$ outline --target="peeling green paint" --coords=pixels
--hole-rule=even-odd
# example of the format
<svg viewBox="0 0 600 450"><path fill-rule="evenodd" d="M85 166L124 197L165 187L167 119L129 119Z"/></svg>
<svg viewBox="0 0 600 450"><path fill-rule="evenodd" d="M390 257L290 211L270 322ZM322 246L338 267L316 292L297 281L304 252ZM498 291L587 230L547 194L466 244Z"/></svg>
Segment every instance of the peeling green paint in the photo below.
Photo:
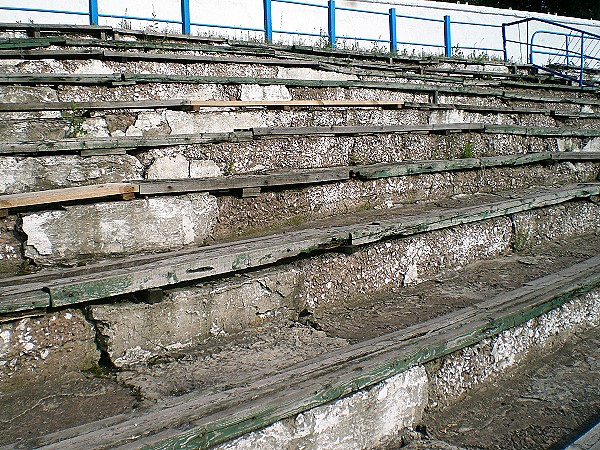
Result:
<svg viewBox="0 0 600 450"><path fill-rule="evenodd" d="M251 266L251 259L249 254L241 254L236 256L231 266L233 271L234 270L239 270L247 268Z"/></svg>
<svg viewBox="0 0 600 450"><path fill-rule="evenodd" d="M110 297L122 294L130 291L130 287L134 284L133 276L126 273L126 275L117 276L106 279L100 279L59 286L51 286L48 288L50 295L51 306L61 306Z"/></svg>

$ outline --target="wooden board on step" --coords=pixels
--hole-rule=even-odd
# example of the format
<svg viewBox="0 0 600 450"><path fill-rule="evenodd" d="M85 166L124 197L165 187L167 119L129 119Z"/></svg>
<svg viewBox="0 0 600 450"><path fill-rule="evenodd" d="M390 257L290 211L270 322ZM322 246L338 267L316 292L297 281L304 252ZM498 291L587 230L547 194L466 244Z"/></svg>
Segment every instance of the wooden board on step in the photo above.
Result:
<svg viewBox="0 0 600 450"><path fill-rule="evenodd" d="M78 200L103 198L117 196L125 200L131 200L135 197L135 193L139 191L139 185L128 183L105 183L107 184L92 185L50 190L13 194L0 195L0 217L3 210L6 211L10 209L36 205L69 202Z"/></svg>

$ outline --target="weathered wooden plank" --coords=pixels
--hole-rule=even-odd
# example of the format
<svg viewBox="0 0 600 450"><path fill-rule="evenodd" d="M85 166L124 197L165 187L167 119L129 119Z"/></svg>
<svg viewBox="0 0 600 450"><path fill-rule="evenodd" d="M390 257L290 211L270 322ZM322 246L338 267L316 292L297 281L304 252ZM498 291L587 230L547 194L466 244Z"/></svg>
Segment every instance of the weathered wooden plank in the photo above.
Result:
<svg viewBox="0 0 600 450"><path fill-rule="evenodd" d="M5 314L23 311L28 311L43 308L50 307L50 294L41 290L34 290L24 293L20 293L13 295L0 295L0 314Z"/></svg>
<svg viewBox="0 0 600 450"><path fill-rule="evenodd" d="M107 33L112 31L112 27L108 26L90 25L81 25L59 24L42 24L20 23L0 23L0 30L27 30L34 29L46 31L78 32L85 33L94 33L105 32Z"/></svg>
<svg viewBox="0 0 600 450"><path fill-rule="evenodd" d="M71 110L75 108L79 110L89 110L158 109L193 110L198 110L204 108L265 108L306 107L333 107L346 108L359 107L402 108L403 101L359 100L300 100L278 101L273 100L255 101L198 101L182 99L180 100L161 100L100 102L42 102L20 103L0 103L0 112L27 112L40 111Z"/></svg>
<svg viewBox="0 0 600 450"><path fill-rule="evenodd" d="M584 184L555 191L542 191L534 197L525 197L504 200L492 203L455 209L447 212L433 212L417 217L402 218L381 220L376 223L364 225L353 225L345 227L351 234L351 245L362 245L380 240L390 236L405 236L427 231L431 231L444 228L512 214L538 208L562 203L571 199L598 195L600 191L600 184Z"/></svg>
<svg viewBox="0 0 600 450"><path fill-rule="evenodd" d="M64 110L68 111L74 109L87 111L100 110L145 109L192 109L192 102L188 100L144 100L142 101L126 101L104 102L53 102L9 103L0 103L0 112L23 112Z"/></svg>
<svg viewBox="0 0 600 450"><path fill-rule="evenodd" d="M269 65L316 68L319 66L318 62L309 60L273 58L234 57L228 56L217 56L167 53L130 52L120 52L104 51L102 55L104 59L113 59L125 61L131 60L138 61L170 62L181 63L208 63L231 64L254 64Z"/></svg>
<svg viewBox="0 0 600 450"><path fill-rule="evenodd" d="M329 169L299 171L261 175L240 175L225 177L218 177L161 181L142 181L139 186L141 195L190 192L214 191L260 187L270 187L288 185L297 185L347 180L351 177L349 167L334 167Z"/></svg>
<svg viewBox="0 0 600 450"><path fill-rule="evenodd" d="M59 280L48 284L52 306L60 306L98 299L207 277L262 266L301 254L324 248L346 240L347 236L343 231L321 230L323 231L307 231L289 234L282 238L278 236L258 245L251 246L236 244L231 245L227 250L214 254L202 249L191 255L135 268L116 270L108 273L91 275L69 280Z"/></svg>
<svg viewBox="0 0 600 450"><path fill-rule="evenodd" d="M139 186L129 183L109 183L105 184L75 187L15 194L0 195L0 208L4 208L8 209L26 206L46 204L71 201L84 199L99 198L118 195L128 194L132 194L139 191Z"/></svg>
<svg viewBox="0 0 600 450"><path fill-rule="evenodd" d="M546 127L531 127L502 125L485 125L484 130L486 133L501 134L511 134L531 136L535 136L568 137L595 137L600 136L600 130L596 129L568 128Z"/></svg>
<svg viewBox="0 0 600 450"><path fill-rule="evenodd" d="M374 179L425 173L434 173L438 172L490 167L513 166L529 164L550 159L550 152L541 152L521 155L504 155L493 157L471 158L467 158L448 160L406 161L395 163L385 163L373 165L352 167L352 172L361 178Z"/></svg>
<svg viewBox="0 0 600 450"><path fill-rule="evenodd" d="M480 105L460 103L431 103L405 102L404 107L409 108L431 110L459 110L471 112L482 113L511 114L537 114L550 115L553 111L546 108L534 108L512 107L485 105Z"/></svg>
<svg viewBox="0 0 600 450"><path fill-rule="evenodd" d="M91 85L103 85L123 81L121 74L103 75L79 74L51 74L45 73L30 74L16 73L14 74L4 74L0 75L0 84L22 84L27 85L46 84L53 84L51 85L62 84Z"/></svg>
<svg viewBox="0 0 600 450"><path fill-rule="evenodd" d="M550 159L560 161L600 161L600 152L553 152Z"/></svg>
<svg viewBox="0 0 600 450"><path fill-rule="evenodd" d="M216 36L198 36L166 33L154 32L146 30L115 29L114 33L119 35L114 37L116 39L121 36L134 36L140 39L154 39L162 42L170 40L173 41L182 41L189 44L190 43L200 42L205 43L218 43L222 44L228 42L228 39ZM126 40L125 43L130 43L130 40Z"/></svg>
<svg viewBox="0 0 600 450"><path fill-rule="evenodd" d="M342 108L361 107L381 107L386 108L390 107L397 108L402 108L404 101L362 100L331 100L323 99L321 100L288 100L282 101L272 100L250 101L190 101L191 105L195 108L222 107L226 108L241 107L258 107L256 108L269 107L338 107Z"/></svg>
<svg viewBox="0 0 600 450"><path fill-rule="evenodd" d="M412 366L434 360L481 341L542 314L561 305L583 291L573 291L572 280L559 273L560 285L522 305L520 289L507 294L497 307L509 311L491 318L494 311L487 308L470 307L376 339L360 343L313 359L243 387L234 387L222 392L206 395L196 393L141 411L54 434L40 439L37 443L40 448L55 449L59 445L67 445L75 449L93 446L110 447L127 444L150 449L183 448L202 449L225 441L378 383ZM515 310L509 310L512 303L521 305ZM586 289L593 289L592 283L588 283Z"/></svg>
<svg viewBox="0 0 600 450"><path fill-rule="evenodd" d="M0 50L0 59L27 59L31 60L40 59L68 59L72 60L85 59L98 59L102 57L104 52L101 50L86 50L82 51L68 50L25 50L21 49L19 50Z"/></svg>
<svg viewBox="0 0 600 450"><path fill-rule="evenodd" d="M11 40L0 41L0 49L17 49L21 51L33 48L48 47L52 45L50 41L46 39L37 39L35 43L30 40L25 42L21 42L17 41L11 39Z"/></svg>
<svg viewBox="0 0 600 450"><path fill-rule="evenodd" d="M186 249L156 254L136 255L125 258L111 259L98 263L92 263L84 266L58 269L25 275L15 276L7 278L0 278L0 295L11 295L26 292L32 289L43 289L50 283L56 280L74 279L80 277L121 269L128 269L167 260L172 261L178 261L193 258L196 253L200 251L205 255L215 255L222 250L226 251L232 245L229 241L200 248L194 247ZM235 244L244 248L251 248L274 238L274 236L261 236L235 241ZM34 286L37 282L39 285Z"/></svg>
<svg viewBox="0 0 600 450"><path fill-rule="evenodd" d="M129 136L98 138L86 138L10 143L0 143L0 154L31 153L58 152L84 152L88 154L93 150L115 149L116 151L133 148L153 148L180 145L187 145L226 142L239 142L253 139L252 133L248 131L235 131L227 133L212 133L171 135L151 137L141 137Z"/></svg>
<svg viewBox="0 0 600 450"><path fill-rule="evenodd" d="M582 280L586 283L591 281L595 283L600 272L600 254L560 271L526 283L521 287L513 291L501 294L477 304L477 307L482 310L500 310L506 305L519 306L525 304L537 305L537 297L549 295L553 292L559 290L564 291L565 282L570 283L569 291L573 288L578 289Z"/></svg>
<svg viewBox="0 0 600 450"><path fill-rule="evenodd" d="M479 131L484 129L484 124L469 123L454 123L452 124L432 124L410 125L392 125L370 126L333 126L329 127L325 126L303 127L275 127L253 128L252 130L254 135L259 137L266 136L312 135L344 135L361 134L384 133L393 133L397 132L404 133L426 131L426 132L445 131L453 130L458 131Z"/></svg>

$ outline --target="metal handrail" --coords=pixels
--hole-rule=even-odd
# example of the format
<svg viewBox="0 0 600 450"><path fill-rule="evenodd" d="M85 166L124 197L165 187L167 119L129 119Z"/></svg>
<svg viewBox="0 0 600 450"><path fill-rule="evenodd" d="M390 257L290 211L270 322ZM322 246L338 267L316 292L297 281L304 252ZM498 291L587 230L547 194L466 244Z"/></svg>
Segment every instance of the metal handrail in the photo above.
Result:
<svg viewBox="0 0 600 450"><path fill-rule="evenodd" d="M521 47L526 46L528 62L535 67L566 79L578 82L580 87L596 85L594 82L584 81L585 69L589 66L600 67L600 46L600 34L595 33L541 18L529 18L502 25L504 54L505 60L508 60L508 44L514 43ZM527 24L526 38L517 41L507 38L507 28L513 26ZM530 23L539 23L562 30L558 31L550 29L540 29L530 32ZM536 54L550 57L546 64L538 63L535 58ZM571 64L574 60L579 62L577 68L579 72L577 77L573 76L571 68L576 66ZM538 43L542 36L556 38L549 42ZM574 40L579 41L578 50L572 50L571 44ZM586 42L597 42L591 50L586 46ZM564 59L564 64L560 64L552 57L556 57L560 60ZM567 68L562 70L556 67L561 65Z"/></svg>
<svg viewBox="0 0 600 450"><path fill-rule="evenodd" d="M396 8L390 8L388 12L336 6L335 0L328 0L326 4L322 4L300 0L263 0L263 14L264 20L263 27L249 26L239 26L225 23L219 24L192 21L190 13L190 0L178 0L181 5L181 19L169 19L157 17L147 17L130 15L110 14L99 12L99 4L104 0L88 0L89 7L87 11L77 11L57 10L41 8L29 8L14 6L0 6L0 10L69 15L88 16L90 25L99 25L100 19L117 19L149 22L163 24L175 24L181 26L182 34L191 34L191 26L200 27L236 30L263 33L267 42L273 42L273 34L283 34L314 37L327 39L327 43L331 48L335 48L340 40L345 41L350 40L389 44L390 53L397 53L399 45L435 48L443 49L444 55L450 58L456 51L467 50L502 53L503 49L487 47L453 45L451 30L452 26L464 26L483 27L495 29L503 27L497 24L462 21L453 22L449 15L439 18L401 14L397 13ZM276 3L289 4L304 7L321 9L327 11L328 26L326 32L310 32L298 30L273 29L272 7ZM348 35L337 35L336 30L336 16L337 12L347 12L353 14L369 14L388 18L388 32L386 37L368 37ZM398 19L440 23L443 28L437 39L438 43L414 41L398 41Z"/></svg>

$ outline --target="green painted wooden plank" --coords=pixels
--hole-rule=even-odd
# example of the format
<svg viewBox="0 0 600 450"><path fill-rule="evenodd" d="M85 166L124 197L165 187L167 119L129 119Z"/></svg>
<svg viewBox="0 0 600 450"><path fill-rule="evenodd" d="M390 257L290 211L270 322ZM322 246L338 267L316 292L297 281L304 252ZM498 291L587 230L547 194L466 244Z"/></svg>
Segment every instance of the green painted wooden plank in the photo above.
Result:
<svg viewBox="0 0 600 450"><path fill-rule="evenodd" d="M390 236L405 236L428 231L432 231L448 227L475 222L487 219L505 216L538 208L559 204L577 198L594 196L600 194L600 183L578 185L555 191L547 190L541 190L538 195L505 200L483 205L465 207L446 212L431 212L423 216L381 220L374 224L360 225L355 225L344 227L350 232L352 245L362 245L378 241Z"/></svg>
<svg viewBox="0 0 600 450"><path fill-rule="evenodd" d="M529 164L551 159L551 154L548 152L540 152L521 155L503 155L494 157L468 158L446 160L406 161L395 163L387 163L365 166L352 167L352 172L361 178L372 179L427 173L432 173L459 170L507 166L515 166Z"/></svg>
<svg viewBox="0 0 600 450"><path fill-rule="evenodd" d="M350 176L350 167L333 167L332 168L267 174L263 175L239 175L224 177L216 177L195 179L144 181L140 183L140 195L171 193L194 192L240 189L252 187L268 187L322 183L348 180Z"/></svg>
<svg viewBox="0 0 600 450"><path fill-rule="evenodd" d="M325 230L311 230L287 234L283 236L269 237L257 244L249 245L245 242L235 242L224 251L220 249L211 252L209 248L200 248L193 254L133 268L119 269L104 273L98 273L69 280L58 280L47 284L52 306L60 306L84 302L178 283L262 266L341 243L347 240L347 234L343 231L323 229Z"/></svg>
<svg viewBox="0 0 600 450"><path fill-rule="evenodd" d="M600 129L565 128L551 127L531 127L521 126L499 125L485 125L484 131L487 133L500 134L507 134L533 136L550 137L595 137L600 136Z"/></svg>

